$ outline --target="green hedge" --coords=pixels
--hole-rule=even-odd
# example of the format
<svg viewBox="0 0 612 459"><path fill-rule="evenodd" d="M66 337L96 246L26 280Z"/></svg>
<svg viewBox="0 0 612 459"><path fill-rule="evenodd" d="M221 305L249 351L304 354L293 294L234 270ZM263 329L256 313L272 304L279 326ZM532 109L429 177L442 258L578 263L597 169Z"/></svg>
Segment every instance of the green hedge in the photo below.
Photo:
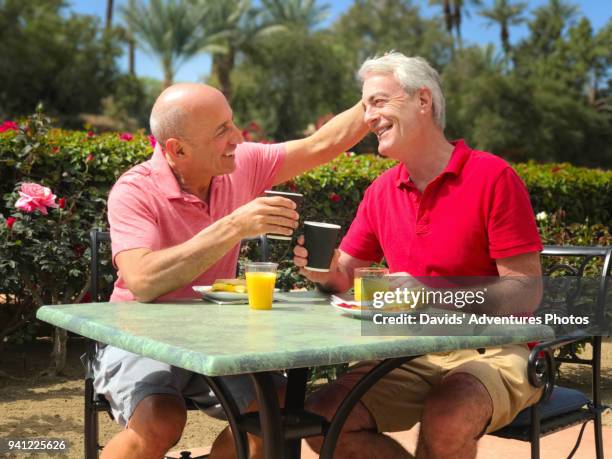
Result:
<svg viewBox="0 0 612 459"><path fill-rule="evenodd" d="M93 227L106 227L105 202L110 187L125 170L151 156L152 149L149 139L143 133L133 134L110 133L102 134L48 129L49 122L41 113L31 117L16 130L10 129L0 132L0 265L0 295L6 295L0 303L0 323L11 325L17 317L26 322L38 305L43 303L78 301L89 274L88 230ZM609 229L612 218L612 171L579 168L566 164L541 165L529 163L513 165L528 185L536 213L546 213L539 222L544 242L551 244L612 244ZM305 194L302 218L337 222L346 231L353 217L364 190L381 172L392 166L394 162L372 155L344 154L329 164L307 173L280 187L286 190L299 190ZM35 182L51 188L54 194L66 201L63 209L51 209L48 216L20 213L14 207L20 182ZM281 282L285 288L302 282L289 262L284 262ZM290 243L273 245L273 253L277 260L290 253ZM15 224L7 225L7 218L15 219Z"/></svg>

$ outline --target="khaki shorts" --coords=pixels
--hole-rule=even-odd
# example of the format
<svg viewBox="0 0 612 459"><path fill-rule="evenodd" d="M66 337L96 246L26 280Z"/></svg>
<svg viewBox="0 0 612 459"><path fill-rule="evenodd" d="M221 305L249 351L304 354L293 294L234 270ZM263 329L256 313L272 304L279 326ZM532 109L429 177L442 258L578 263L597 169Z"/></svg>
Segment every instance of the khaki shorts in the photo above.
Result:
<svg viewBox="0 0 612 459"><path fill-rule="evenodd" d="M500 347L487 348L482 355L476 350L462 350L428 355L417 358L394 370L374 385L361 399L374 418L379 432L390 432L408 430L420 421L424 401L431 388L451 374L466 373L473 375L485 386L493 402L493 412L491 421L486 430L491 433L510 423L519 412L538 401L541 394L541 388L535 388L529 383L527 375L527 362L530 351L526 345L508 345ZM350 372L339 379L337 383L350 388L378 362L362 362L351 368Z"/></svg>

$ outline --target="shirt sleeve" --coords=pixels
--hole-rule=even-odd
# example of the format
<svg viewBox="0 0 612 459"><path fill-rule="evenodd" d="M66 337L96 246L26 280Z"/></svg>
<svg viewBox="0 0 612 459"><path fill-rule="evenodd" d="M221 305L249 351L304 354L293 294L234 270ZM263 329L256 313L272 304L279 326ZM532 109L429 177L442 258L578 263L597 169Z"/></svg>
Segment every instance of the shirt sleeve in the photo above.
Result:
<svg viewBox="0 0 612 459"><path fill-rule="evenodd" d="M375 231L376 225L372 217L370 210L371 201L370 197L372 193L370 187L366 191L357 211L356 215L348 231L344 237L340 245L341 250L351 256L365 261L379 262L383 257L383 251Z"/></svg>
<svg viewBox="0 0 612 459"><path fill-rule="evenodd" d="M506 258L526 253L541 251L543 247L537 227L534 214L526 187L520 178L512 168L508 167L501 173L494 186L494 195L491 203L487 228L490 255L494 259Z"/></svg>
<svg viewBox="0 0 612 459"><path fill-rule="evenodd" d="M246 174L244 182L249 184L251 197L256 197L262 194L266 190L271 188L280 169L285 159L286 149L284 144L273 144L247 143L242 145L241 160L243 163L240 168Z"/></svg>
<svg viewBox="0 0 612 459"><path fill-rule="evenodd" d="M139 248L147 248L156 251L159 247L159 229L156 217L146 199L146 194L133 184L119 182L113 187L108 200L108 218L110 227L113 265L115 262L115 258L117 254L123 251Z"/></svg>

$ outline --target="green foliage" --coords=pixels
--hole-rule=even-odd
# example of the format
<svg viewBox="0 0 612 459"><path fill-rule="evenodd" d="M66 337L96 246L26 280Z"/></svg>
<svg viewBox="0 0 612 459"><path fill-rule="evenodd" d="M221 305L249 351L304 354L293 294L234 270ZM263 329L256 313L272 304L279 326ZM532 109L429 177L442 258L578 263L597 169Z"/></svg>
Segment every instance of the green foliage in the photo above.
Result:
<svg viewBox="0 0 612 459"><path fill-rule="evenodd" d="M343 100L341 95L346 93L346 87L355 85L351 72L344 63L342 54L331 45L331 38L323 34L302 35L288 32L279 32L259 38L257 48L234 72L233 78L234 94L232 102L239 124L256 119L275 140L287 140L303 136L303 132L307 125L326 113L337 113L355 103L355 99Z"/></svg>
<svg viewBox="0 0 612 459"><path fill-rule="evenodd" d="M66 115L75 115L82 112L98 112L102 98L113 92L114 79L119 74L114 59L121 53L114 33L104 34L98 20L93 16L65 14L63 0L33 0L25 2L18 0L1 0L0 5L0 38L3 48L0 58L0 106L0 117L20 115L33 112L38 102L43 102L53 114Z"/></svg>
<svg viewBox="0 0 612 459"><path fill-rule="evenodd" d="M333 32L339 42L346 50L349 60L349 67L354 73L366 58L393 50L409 55L418 55L424 57L433 65L438 68L444 65L450 58L451 39L444 30L441 18L427 19L420 17L419 8L410 1L406 0L388 1L362 0L355 2L340 18L332 27Z"/></svg>

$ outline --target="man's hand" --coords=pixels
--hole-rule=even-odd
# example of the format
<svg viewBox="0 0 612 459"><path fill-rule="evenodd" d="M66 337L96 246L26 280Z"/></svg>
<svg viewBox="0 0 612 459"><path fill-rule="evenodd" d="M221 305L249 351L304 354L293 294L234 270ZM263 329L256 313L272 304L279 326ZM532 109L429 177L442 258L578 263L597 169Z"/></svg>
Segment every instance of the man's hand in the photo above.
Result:
<svg viewBox="0 0 612 459"><path fill-rule="evenodd" d="M320 284L326 284L329 282L331 274L338 271L338 261L340 253L337 249L334 251L334 255L331 263L329 272L322 272L312 271L305 268L308 261L308 250L303 246L304 242L304 236L300 235L297 240L298 245L293 248L294 256L293 260L295 265L300 268L299 273L311 281Z"/></svg>
<svg viewBox="0 0 612 459"><path fill-rule="evenodd" d="M282 197L277 196L273 197L260 197L238 208L228 216L236 227L242 238L254 237L262 234L271 233L291 236L298 225L299 214L295 211L296 205L292 200Z"/></svg>

